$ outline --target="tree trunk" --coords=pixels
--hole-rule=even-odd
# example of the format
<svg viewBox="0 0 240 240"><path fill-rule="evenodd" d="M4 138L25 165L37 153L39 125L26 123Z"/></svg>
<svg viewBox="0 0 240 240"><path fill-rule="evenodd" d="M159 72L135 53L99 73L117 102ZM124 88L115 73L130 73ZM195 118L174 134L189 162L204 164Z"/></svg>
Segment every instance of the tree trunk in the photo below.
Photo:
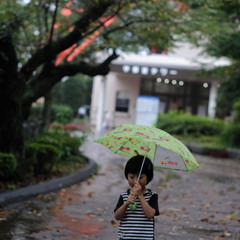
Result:
<svg viewBox="0 0 240 240"><path fill-rule="evenodd" d="M4 94L1 90L0 105L1 118L0 123L0 152L13 153L18 157L21 157L23 152L23 126L22 128L23 123L21 113L21 100L13 99L9 99L9 94ZM16 93L16 97L19 95L15 92Z"/></svg>
<svg viewBox="0 0 240 240"><path fill-rule="evenodd" d="M44 106L43 113L43 127L47 127L50 124L51 120L51 113L52 97L52 91L49 91L45 96Z"/></svg>
<svg viewBox="0 0 240 240"><path fill-rule="evenodd" d="M13 44L12 46L11 37L8 35L0 39L0 60L1 64L0 71L0 152L11 153L15 154L19 162L19 166L23 175L25 167L23 155L24 144L23 139L23 130L22 107L22 97L24 89L24 83L21 79L17 71L17 60Z"/></svg>

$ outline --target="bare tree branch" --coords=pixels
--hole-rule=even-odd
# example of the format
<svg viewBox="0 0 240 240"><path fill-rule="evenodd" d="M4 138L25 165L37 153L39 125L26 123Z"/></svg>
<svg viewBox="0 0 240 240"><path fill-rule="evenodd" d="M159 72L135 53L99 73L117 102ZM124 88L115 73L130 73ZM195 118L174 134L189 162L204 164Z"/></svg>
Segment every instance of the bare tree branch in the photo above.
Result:
<svg viewBox="0 0 240 240"><path fill-rule="evenodd" d="M89 28L90 24L100 18L107 10L113 3L109 1L104 4L96 5L93 6L85 12L81 18L76 22L75 21L75 26L74 30L64 37L55 42L52 42L51 46L46 46L37 50L30 60L22 67L21 72L25 77L27 81L31 76L33 71L35 71L39 66L45 62L54 60L58 54L69 47L85 38ZM92 32L97 31L95 30L102 26L99 24L96 28L92 30Z"/></svg>
<svg viewBox="0 0 240 240"><path fill-rule="evenodd" d="M54 15L53 16L51 29L48 43L48 46L50 46L52 42L53 35L54 29L54 25L56 21L56 17L58 8L59 0L56 0L55 5L56 6L54 11Z"/></svg>
<svg viewBox="0 0 240 240"><path fill-rule="evenodd" d="M29 90L25 93L24 102L28 104L35 101L42 96L47 92L58 82L65 76L73 76L78 73L86 74L90 76L103 75L107 75L110 70L109 64L118 57L115 51L105 60L101 63L97 64L97 63L93 64L88 62L82 61L75 63L69 63L63 64L57 67L52 64L45 65L41 73L37 75L37 76L28 86Z"/></svg>

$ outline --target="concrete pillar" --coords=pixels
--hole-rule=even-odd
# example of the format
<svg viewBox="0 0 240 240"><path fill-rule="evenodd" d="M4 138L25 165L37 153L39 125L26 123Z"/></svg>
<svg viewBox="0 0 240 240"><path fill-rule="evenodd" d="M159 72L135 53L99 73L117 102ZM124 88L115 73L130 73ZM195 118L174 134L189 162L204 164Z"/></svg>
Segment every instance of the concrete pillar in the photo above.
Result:
<svg viewBox="0 0 240 240"><path fill-rule="evenodd" d="M101 81L99 89L99 93L98 104L97 110L96 127L96 135L99 136L101 135L101 133L103 126L104 107L105 100L106 88L106 76L101 76Z"/></svg>
<svg viewBox="0 0 240 240"><path fill-rule="evenodd" d="M208 110L208 114L209 118L213 119L215 117L216 111L216 105L217 91L217 87L218 81L212 81L210 89L209 97Z"/></svg>

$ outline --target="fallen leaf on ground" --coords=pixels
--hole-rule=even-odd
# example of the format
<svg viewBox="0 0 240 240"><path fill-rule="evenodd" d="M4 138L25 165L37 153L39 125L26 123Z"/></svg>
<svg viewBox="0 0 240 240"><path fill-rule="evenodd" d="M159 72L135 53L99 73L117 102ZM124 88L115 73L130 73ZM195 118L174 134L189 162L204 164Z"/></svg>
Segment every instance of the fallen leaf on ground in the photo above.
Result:
<svg viewBox="0 0 240 240"><path fill-rule="evenodd" d="M161 209L160 212L160 214L165 214L165 209Z"/></svg>
<svg viewBox="0 0 240 240"><path fill-rule="evenodd" d="M224 234L224 235L228 237L232 235L230 232L225 231Z"/></svg>
<svg viewBox="0 0 240 240"><path fill-rule="evenodd" d="M92 197L93 193L94 192L88 192L87 196L88 194L88 197Z"/></svg>
<svg viewBox="0 0 240 240"><path fill-rule="evenodd" d="M209 219L208 218L204 218L200 220L203 222L209 222Z"/></svg>
<svg viewBox="0 0 240 240"><path fill-rule="evenodd" d="M37 195L37 199L43 199L43 195L42 194L38 194L40 195Z"/></svg>
<svg viewBox="0 0 240 240"><path fill-rule="evenodd" d="M233 191L236 190L236 187L232 186L234 187L230 187L225 190L229 191Z"/></svg>
<svg viewBox="0 0 240 240"><path fill-rule="evenodd" d="M115 220L111 220L111 222L112 226L116 228L117 226L117 224Z"/></svg>
<svg viewBox="0 0 240 240"><path fill-rule="evenodd" d="M167 196L163 196L162 198L165 202L169 197L169 195L165 195Z"/></svg>

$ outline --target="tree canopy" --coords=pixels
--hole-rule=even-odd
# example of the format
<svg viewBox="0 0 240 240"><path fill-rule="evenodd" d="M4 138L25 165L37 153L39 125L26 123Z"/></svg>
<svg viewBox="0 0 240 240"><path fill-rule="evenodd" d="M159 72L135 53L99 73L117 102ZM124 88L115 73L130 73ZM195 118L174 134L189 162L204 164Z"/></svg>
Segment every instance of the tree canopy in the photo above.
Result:
<svg viewBox="0 0 240 240"><path fill-rule="evenodd" d="M85 75L76 75L72 77L71 77L66 81L61 82L56 85L53 89L52 94L52 103L59 104L65 104L69 105L72 109L76 117L78 108L83 105L90 105L91 102L92 86L93 79L92 78Z"/></svg>
<svg viewBox="0 0 240 240"><path fill-rule="evenodd" d="M187 0L185 2L188 6L183 18L187 18L187 24L184 25L187 41L192 41L197 46L202 46L207 54L216 57L225 57L231 60L231 65L217 68L210 73L216 75L221 79L221 87L219 88L218 105L217 112L219 116L223 117L231 111L233 103L239 99L240 93L240 14L240 2L233 0L216 0L212 1L202 0L197 1ZM192 31L188 30L192 29Z"/></svg>
<svg viewBox="0 0 240 240"><path fill-rule="evenodd" d="M182 23L181 17L184 5L165 0L85 0L78 1L52 0L10 0L0 2L0 92L0 110L1 114L0 125L0 152L12 152L21 156L24 152L22 124L28 117L32 103L42 96L46 95L52 88L57 83L64 77L73 76L79 73L91 76L100 75L106 75L109 71L109 65L111 61L118 57L116 50L132 51L142 47L155 47L159 49L167 49L174 41L174 37L181 31ZM99 57L99 51L105 52L105 59Z"/></svg>
<svg viewBox="0 0 240 240"><path fill-rule="evenodd" d="M179 32L181 15L180 11L173 11L177 7L167 0L143 1L117 0L69 1L58 0L52 1L31 1L27 4L22 3L25 1L15 1L11 0L1 4L2 11L0 37L2 42L5 41L12 53L3 51L4 57L8 56L16 65L14 69L22 80L24 90L23 99L23 104L25 108L24 119L28 117L28 109L32 102L36 100L43 95L65 76L72 76L79 72L85 74L93 76L107 74L109 70L108 66L111 61L117 57L116 53L114 52L101 62L97 61L96 53L104 50L113 49L136 50L137 46L146 47L152 46L163 49L167 48L173 41L174 33ZM7 63L6 57L2 59Z"/></svg>

